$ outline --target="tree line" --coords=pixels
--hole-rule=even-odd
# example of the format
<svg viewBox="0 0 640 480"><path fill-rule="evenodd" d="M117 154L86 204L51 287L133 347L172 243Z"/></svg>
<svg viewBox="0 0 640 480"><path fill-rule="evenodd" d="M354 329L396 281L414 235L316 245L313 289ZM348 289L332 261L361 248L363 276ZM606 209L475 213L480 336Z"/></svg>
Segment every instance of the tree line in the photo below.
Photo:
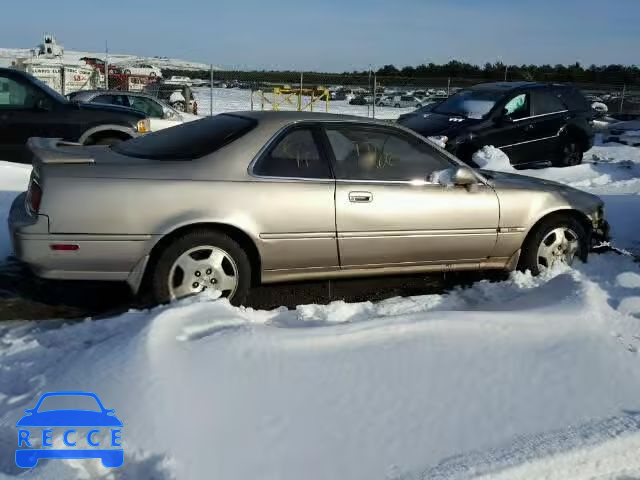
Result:
<svg viewBox="0 0 640 480"><path fill-rule="evenodd" d="M399 68L391 64L386 65L374 71L356 71L339 73L331 72L303 72L304 83L322 85L369 85L374 72L378 83L388 85L424 85L435 84L446 85L450 80L452 85L460 86L485 81L523 81L567 82L581 84L621 85L640 86L640 67L633 65L591 65L586 67L577 62L571 65L507 65L500 62L486 64L481 66L454 60L444 64L424 64ZM237 81L257 84L267 82L289 84L298 84L300 80L300 71L281 71L235 71L215 70L213 80L224 81ZM162 71L165 78L174 75L187 76L206 80L210 78L210 71L204 71L168 69Z"/></svg>

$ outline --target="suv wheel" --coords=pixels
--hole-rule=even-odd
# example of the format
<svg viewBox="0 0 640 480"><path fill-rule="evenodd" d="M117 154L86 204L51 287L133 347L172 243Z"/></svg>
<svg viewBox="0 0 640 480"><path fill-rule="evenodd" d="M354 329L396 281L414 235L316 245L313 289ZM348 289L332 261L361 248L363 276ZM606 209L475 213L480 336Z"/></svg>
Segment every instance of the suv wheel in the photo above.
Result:
<svg viewBox="0 0 640 480"><path fill-rule="evenodd" d="M582 147L578 141L574 136L567 135L562 138L559 155L553 165L557 167L566 167L578 165L582 163L583 157Z"/></svg>
<svg viewBox="0 0 640 480"><path fill-rule="evenodd" d="M185 112L186 106L185 108L185 103L181 101L178 101L171 104L172 107L181 112Z"/></svg>
<svg viewBox="0 0 640 480"><path fill-rule="evenodd" d="M247 254L235 241L225 234L209 230L196 230L175 239L160 255L152 271L151 286L154 299L159 304L197 294L208 289L220 291L222 297L228 298L231 303L238 305L244 301L251 283L251 267Z"/></svg>
<svg viewBox="0 0 640 480"><path fill-rule="evenodd" d="M582 224L574 218L567 216L555 216L541 222L528 236L523 246L518 268L521 272L528 270L534 275L538 275L544 268L552 268L560 264L571 265L576 258L586 262L588 254L589 236Z"/></svg>

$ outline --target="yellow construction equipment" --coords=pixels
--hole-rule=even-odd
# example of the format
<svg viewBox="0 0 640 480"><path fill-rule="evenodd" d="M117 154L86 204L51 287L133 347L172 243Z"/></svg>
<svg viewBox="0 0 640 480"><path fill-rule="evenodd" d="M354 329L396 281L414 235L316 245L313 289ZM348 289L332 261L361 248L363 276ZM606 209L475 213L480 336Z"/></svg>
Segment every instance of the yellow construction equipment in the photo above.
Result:
<svg viewBox="0 0 640 480"><path fill-rule="evenodd" d="M285 86L275 87L272 92L265 92L263 89L258 91L261 106L261 110L265 110L265 105L270 106L274 110L288 109L287 106L293 107L298 111L302 111L306 110L313 111L316 103L324 102L325 112L329 111L330 94L328 89L324 87L309 87L301 88Z"/></svg>

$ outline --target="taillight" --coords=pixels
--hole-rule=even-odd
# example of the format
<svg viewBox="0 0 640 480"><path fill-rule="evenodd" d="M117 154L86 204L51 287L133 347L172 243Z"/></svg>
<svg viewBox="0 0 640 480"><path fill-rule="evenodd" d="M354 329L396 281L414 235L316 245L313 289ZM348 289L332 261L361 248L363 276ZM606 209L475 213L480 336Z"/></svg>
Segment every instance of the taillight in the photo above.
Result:
<svg viewBox="0 0 640 480"><path fill-rule="evenodd" d="M30 181L28 189L26 198L26 202L28 207L33 213L37 214L40 208L42 197L42 190L39 184L32 178Z"/></svg>

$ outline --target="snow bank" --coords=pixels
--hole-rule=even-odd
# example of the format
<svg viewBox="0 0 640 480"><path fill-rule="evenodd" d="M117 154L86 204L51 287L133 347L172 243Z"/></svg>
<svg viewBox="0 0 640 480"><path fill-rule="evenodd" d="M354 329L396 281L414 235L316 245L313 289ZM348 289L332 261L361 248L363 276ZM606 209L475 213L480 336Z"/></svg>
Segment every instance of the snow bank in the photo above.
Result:
<svg viewBox="0 0 640 480"><path fill-rule="evenodd" d="M486 146L474 153L472 160L477 164L479 168L489 170L509 172L516 172L516 170L512 167L508 156L501 150L492 146Z"/></svg>
<svg viewBox="0 0 640 480"><path fill-rule="evenodd" d="M0 229L0 264L11 252L11 246L6 223L11 203L16 196L27 189L31 169L31 165L21 165L8 162L0 161L0 222L2 222Z"/></svg>

